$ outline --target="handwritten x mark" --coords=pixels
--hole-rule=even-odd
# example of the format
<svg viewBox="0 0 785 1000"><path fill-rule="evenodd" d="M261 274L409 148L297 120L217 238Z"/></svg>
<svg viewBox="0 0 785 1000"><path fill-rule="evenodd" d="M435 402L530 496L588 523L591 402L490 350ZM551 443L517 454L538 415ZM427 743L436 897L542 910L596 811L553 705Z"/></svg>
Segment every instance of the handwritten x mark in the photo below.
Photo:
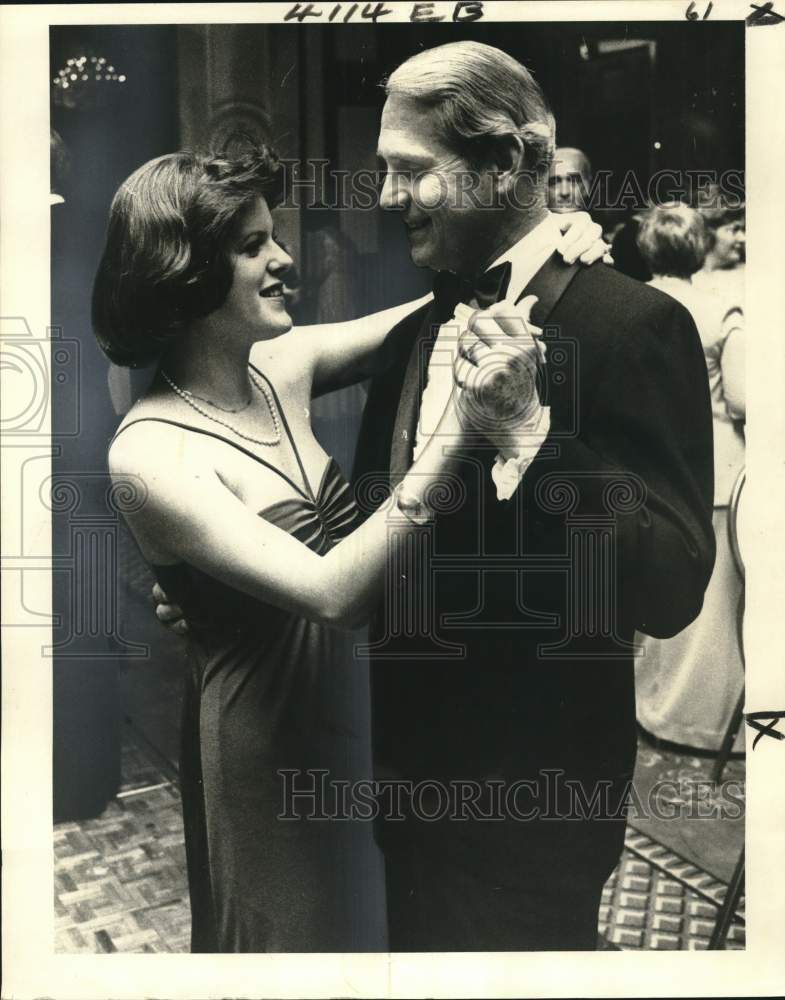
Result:
<svg viewBox="0 0 785 1000"><path fill-rule="evenodd" d="M775 726L779 720L785 718L785 711L767 712L760 712L746 713L745 718L748 725L758 732L753 742L752 747L753 751L758 743L763 736L767 736L779 740L785 740L785 734L776 730ZM757 720L771 720L765 725Z"/></svg>
<svg viewBox="0 0 785 1000"><path fill-rule="evenodd" d="M769 0L762 5L753 3L749 4L755 11L747 17L746 22L747 26L766 26L780 23L785 20L785 17L773 10L773 0Z"/></svg>

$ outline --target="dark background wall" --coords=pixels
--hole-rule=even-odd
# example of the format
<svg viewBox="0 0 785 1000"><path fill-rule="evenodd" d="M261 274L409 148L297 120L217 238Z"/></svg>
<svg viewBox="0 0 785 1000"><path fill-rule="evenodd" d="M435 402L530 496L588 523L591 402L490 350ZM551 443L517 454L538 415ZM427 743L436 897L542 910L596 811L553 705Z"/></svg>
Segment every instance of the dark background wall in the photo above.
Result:
<svg viewBox="0 0 785 1000"><path fill-rule="evenodd" d="M123 179L145 160L183 146L197 146L236 127L253 130L275 144L281 155L296 159L329 158L333 170L376 169L375 144L383 93L377 82L416 50L461 38L474 38L505 49L531 69L549 97L557 119L557 142L584 148L596 168L611 170L616 184L632 169L643 187L657 169L724 171L744 167L744 37L742 25L720 22L686 23L402 25L369 26L279 25L60 27L51 30L51 79L75 57L104 58L124 80L76 81L66 91L53 86L52 123L65 142L70 168L57 176L56 189L65 199L52 213L52 322L79 345L79 378L54 387L55 474L76 486L77 498L54 513L54 548L74 570L55 575L55 610L60 616L55 677L55 811L58 818L97 813L116 786L119 770L119 721L125 716L172 762L176 758L178 689L183 651L154 622L148 596L150 579L106 494L105 455L109 437L150 374L112 370L92 339L89 295L101 250L110 198ZM377 210L342 212L330 222L352 246L352 297L341 308L354 316L419 295L430 286L427 274L412 267L398 220ZM300 265L306 287L316 276L324 246L312 234L323 224L323 212L286 209L280 226ZM76 413L81 431L72 438L56 434ZM330 189L315 193L330 203ZM353 428L341 444L349 449Z"/></svg>
<svg viewBox="0 0 785 1000"><path fill-rule="evenodd" d="M56 819L98 813L117 785L120 769L119 727L123 709L118 684L118 664L139 663L141 650L120 640L119 601L120 554L124 535L117 511L107 501L106 449L119 417L110 395L109 366L91 334L90 303L92 281L101 254L110 200L122 180L139 164L171 149L177 144L176 29L151 27L136 31L119 27L53 28L50 37L50 77L54 81L61 68L68 68L69 89L53 88L51 123L66 144L67 168L58 170L52 186L66 200L52 208L52 321L66 339L78 343L79 377L53 386L54 488L64 501L53 505L53 552L62 559L63 571L54 573L53 604L59 624L55 626L54 713L54 806ZM112 65L126 81L70 81L69 58L106 58L104 77ZM57 430L76 422L80 432L74 436L59 436Z"/></svg>

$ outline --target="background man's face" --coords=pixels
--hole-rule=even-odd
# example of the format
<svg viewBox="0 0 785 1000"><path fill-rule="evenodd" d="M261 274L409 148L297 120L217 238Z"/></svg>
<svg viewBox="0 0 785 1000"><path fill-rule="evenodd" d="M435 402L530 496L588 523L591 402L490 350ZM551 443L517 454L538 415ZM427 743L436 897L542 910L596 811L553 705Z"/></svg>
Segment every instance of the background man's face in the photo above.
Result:
<svg viewBox="0 0 785 1000"><path fill-rule="evenodd" d="M378 155L387 171L380 201L382 209L400 211L407 233L413 262L420 267L471 273L482 267L493 243L493 234L499 214L491 208L494 195L492 176L489 172L472 170L467 162L438 138L437 117L433 109L425 108L413 100L393 94L387 100L383 109L378 148Z"/></svg>
<svg viewBox="0 0 785 1000"><path fill-rule="evenodd" d="M577 150L557 150L551 167L548 185L548 208L558 214L583 210L585 206L585 197L590 187L590 180L588 164L584 156Z"/></svg>

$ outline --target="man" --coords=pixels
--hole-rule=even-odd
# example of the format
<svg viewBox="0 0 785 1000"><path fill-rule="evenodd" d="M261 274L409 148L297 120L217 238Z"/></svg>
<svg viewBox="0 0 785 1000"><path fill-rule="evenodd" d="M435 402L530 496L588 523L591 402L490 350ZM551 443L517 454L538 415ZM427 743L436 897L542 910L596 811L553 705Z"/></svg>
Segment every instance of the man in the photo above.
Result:
<svg viewBox="0 0 785 1000"><path fill-rule="evenodd" d="M635 628L656 636L673 636L696 617L713 564L711 418L705 364L693 320L678 303L605 267L569 268L551 255L557 238L545 204L555 128L542 93L526 69L499 49L460 41L416 54L389 77L377 151L388 167L381 207L401 214L415 264L437 270L436 300L408 316L388 337L388 368L372 384L358 448L356 478L405 472L423 427L420 389L434 377L427 358L462 289L470 305L488 304L472 280L508 261L507 301L537 294L534 321L553 329L544 386L550 408L551 430L534 463L512 471L520 481L510 500L498 500L495 450L478 447L466 454L462 505L435 521L430 560L408 567L421 580L420 607L433 607L432 620L402 629L382 608L372 631L373 736L378 775L405 781L418 792L401 809L382 808L378 834L386 859L390 947L392 951L594 949L600 892L622 851L625 823L621 804L634 767L636 747L632 641ZM444 814L445 788L453 798Z"/></svg>
<svg viewBox="0 0 785 1000"><path fill-rule="evenodd" d="M371 383L354 473L360 496L378 479L398 481L441 412L458 300L498 317L527 315L521 300L537 295L533 321L551 332L539 389L550 409L550 431L535 460L526 448L518 458L479 444L465 452L461 481L453 484L452 510L437 517L425 555L391 566L387 597L371 628L374 759L380 792L377 836L385 855L391 951L594 949L601 888L620 857L625 827L623 801L634 767L636 747L632 639L636 628L659 637L675 634L697 616L713 563L711 421L705 364L693 321L678 303L603 266L565 266L554 253L559 229L546 207L548 174L554 147L554 123L541 91L526 69L498 48L462 41L418 53L388 79L377 152L388 168L381 207L400 213L415 264L436 270L435 298L406 317L385 339L386 367ZM477 344L463 358L464 367L487 370L488 358Z"/></svg>
<svg viewBox="0 0 785 1000"><path fill-rule="evenodd" d="M590 161L582 150L570 147L560 147L555 150L548 182L548 206L554 213L563 213L584 210L586 206L586 197L590 189L592 174Z"/></svg>

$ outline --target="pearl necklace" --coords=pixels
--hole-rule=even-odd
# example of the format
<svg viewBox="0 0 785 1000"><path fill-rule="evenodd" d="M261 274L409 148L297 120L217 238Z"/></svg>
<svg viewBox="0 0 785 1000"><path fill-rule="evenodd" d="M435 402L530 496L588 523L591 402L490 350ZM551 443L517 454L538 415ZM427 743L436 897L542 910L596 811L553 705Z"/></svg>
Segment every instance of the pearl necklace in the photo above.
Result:
<svg viewBox="0 0 785 1000"><path fill-rule="evenodd" d="M273 439L256 438L246 434L239 430L230 422L218 416L211 414L194 401L194 395L186 390L181 389L165 372L161 371L162 376L174 392L196 411L208 419L229 429L240 438L262 446L275 446L279 444L282 438L280 422L277 413L274 400L269 390L257 377L252 369L250 373L252 382L263 395L267 403L273 422L275 434Z"/></svg>

